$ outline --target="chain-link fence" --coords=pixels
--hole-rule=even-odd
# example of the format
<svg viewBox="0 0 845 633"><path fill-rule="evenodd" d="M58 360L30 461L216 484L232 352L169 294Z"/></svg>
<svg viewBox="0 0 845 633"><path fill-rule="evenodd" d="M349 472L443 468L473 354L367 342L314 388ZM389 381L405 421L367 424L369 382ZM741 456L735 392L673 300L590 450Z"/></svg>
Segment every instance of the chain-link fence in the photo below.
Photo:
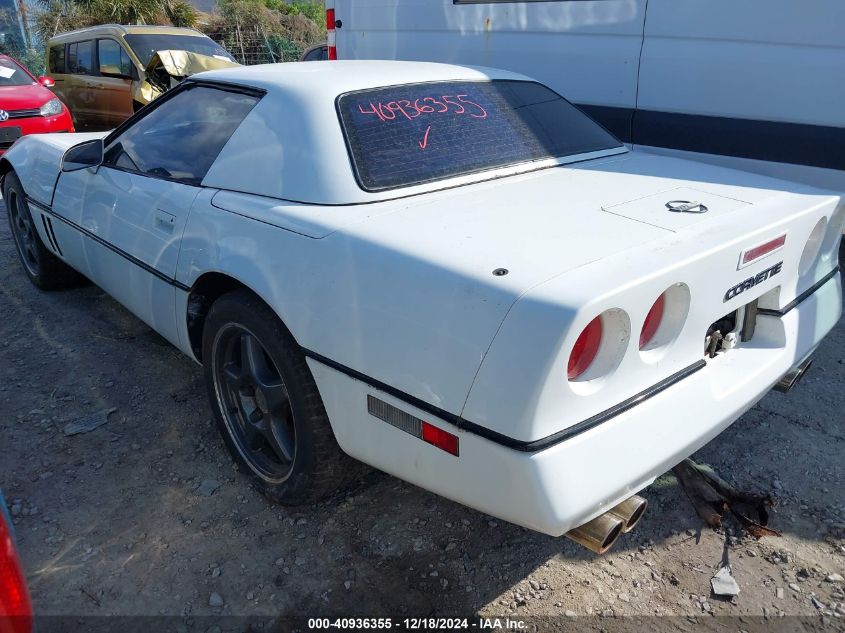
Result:
<svg viewBox="0 0 845 633"><path fill-rule="evenodd" d="M212 15L206 23L198 25L199 29L226 48L238 62L247 65L293 61L298 60L304 50L324 39L324 34L312 21L300 15L286 15L266 9L257 5L243 4L224 7L221 13Z"/></svg>
<svg viewBox="0 0 845 633"><path fill-rule="evenodd" d="M45 62L43 45L38 41L35 32L33 8L29 6L21 0L0 0L0 53L9 55L22 63L36 75L44 72Z"/></svg>
<svg viewBox="0 0 845 633"><path fill-rule="evenodd" d="M206 31L209 36L228 50L239 63L247 65L293 61L297 60L301 54L303 49L287 38L267 32L258 25L244 26L236 24L217 24L210 32Z"/></svg>

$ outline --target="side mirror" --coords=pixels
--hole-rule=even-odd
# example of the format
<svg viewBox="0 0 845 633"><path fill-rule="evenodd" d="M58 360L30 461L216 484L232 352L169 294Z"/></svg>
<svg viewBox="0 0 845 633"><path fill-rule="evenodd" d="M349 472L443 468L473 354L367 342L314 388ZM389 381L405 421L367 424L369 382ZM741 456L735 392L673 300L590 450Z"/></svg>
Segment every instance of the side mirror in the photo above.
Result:
<svg viewBox="0 0 845 633"><path fill-rule="evenodd" d="M101 165L104 159L104 144L102 139L94 139L94 140L83 142L68 149L63 156L61 168L63 172L71 172L76 171L90 167L97 167Z"/></svg>
<svg viewBox="0 0 845 633"><path fill-rule="evenodd" d="M37 78L38 83L47 88L51 88L51 87L55 86L55 81L52 77L42 75Z"/></svg>

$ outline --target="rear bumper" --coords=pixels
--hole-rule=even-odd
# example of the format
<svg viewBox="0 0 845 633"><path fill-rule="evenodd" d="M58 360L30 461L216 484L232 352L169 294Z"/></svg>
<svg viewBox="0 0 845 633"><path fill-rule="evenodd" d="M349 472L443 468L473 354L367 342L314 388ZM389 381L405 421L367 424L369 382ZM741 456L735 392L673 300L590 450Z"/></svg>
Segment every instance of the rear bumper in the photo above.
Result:
<svg viewBox="0 0 845 633"><path fill-rule="evenodd" d="M651 483L655 478L711 440L757 402L789 370L808 356L841 317L842 297L840 274L836 275L784 315L760 315L753 340L707 361L706 366L640 403L575 436L536 452L517 451L456 427L406 403L316 361L308 361L319 386L340 447L354 457L415 484L483 512L556 537L594 517ZM421 442L367 414L365 400L368 392L414 415L441 426L460 437L460 454L457 458Z"/></svg>

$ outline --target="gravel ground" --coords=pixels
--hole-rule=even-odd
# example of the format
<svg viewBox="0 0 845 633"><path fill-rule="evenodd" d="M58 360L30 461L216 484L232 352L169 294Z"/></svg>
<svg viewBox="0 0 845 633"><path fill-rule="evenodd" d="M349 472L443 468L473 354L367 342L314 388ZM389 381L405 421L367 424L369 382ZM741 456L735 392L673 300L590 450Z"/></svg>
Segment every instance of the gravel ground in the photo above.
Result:
<svg viewBox="0 0 845 633"><path fill-rule="evenodd" d="M665 475L643 492L652 505L640 525L600 559L564 538L552 538L493 519L375 471L346 493L314 506L290 509L269 504L237 473L211 420L199 368L94 286L47 294L35 290L20 271L5 216L0 221L0 484L10 504L36 609L41 614L74 616L76 622L103 615L169 615L185 630L206 630L203 616L417 616L471 614L484 616L681 615L681 621L702 622L714 615L768 616L827 614L833 624L845 622L845 389L845 326L841 323L824 342L805 381L789 396L773 393L696 455L734 483L775 493L779 501L772 523L784 536L755 540L729 528L722 534L703 527L673 476ZM742 592L731 601L711 594L710 579L727 556ZM89 433L66 437L62 430L67 421L114 408L106 424Z"/></svg>

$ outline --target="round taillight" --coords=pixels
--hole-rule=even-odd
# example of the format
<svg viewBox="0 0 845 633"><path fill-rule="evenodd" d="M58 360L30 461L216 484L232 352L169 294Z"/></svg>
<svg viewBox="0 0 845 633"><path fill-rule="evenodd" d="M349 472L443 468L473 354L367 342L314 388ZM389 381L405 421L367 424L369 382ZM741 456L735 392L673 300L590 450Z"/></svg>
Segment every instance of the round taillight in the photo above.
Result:
<svg viewBox="0 0 845 633"><path fill-rule="evenodd" d="M573 347L568 363L567 375L569 380L575 379L582 375L590 366L597 356L601 342L603 330L602 320L600 316L592 320L580 334Z"/></svg>
<svg viewBox="0 0 845 633"><path fill-rule="evenodd" d="M639 349L642 350L653 340L662 321L664 316L666 299L665 298L665 293L662 293L657 299L652 306L647 315L640 334L639 343Z"/></svg>

